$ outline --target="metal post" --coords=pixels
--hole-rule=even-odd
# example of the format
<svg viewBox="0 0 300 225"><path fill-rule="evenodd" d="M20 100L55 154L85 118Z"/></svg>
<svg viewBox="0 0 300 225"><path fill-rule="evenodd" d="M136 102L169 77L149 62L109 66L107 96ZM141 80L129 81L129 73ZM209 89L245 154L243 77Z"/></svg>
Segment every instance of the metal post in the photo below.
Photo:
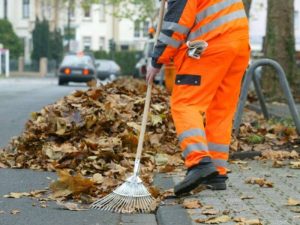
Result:
<svg viewBox="0 0 300 225"><path fill-rule="evenodd" d="M9 62L10 64L9 59L10 53L8 49L4 52L6 53L5 56L6 56L5 59L5 73L6 77L9 77L10 73L10 69Z"/></svg>
<svg viewBox="0 0 300 225"><path fill-rule="evenodd" d="M298 112L292 95L290 89L285 73L282 67L276 61L269 59L261 59L256 61L251 65L246 74L242 89L242 91L237 111L235 117L234 125L235 131L235 135L238 135L243 111L246 101L248 91L250 83L252 79L252 74L253 76L254 72L258 67L268 65L273 66L276 71L276 73L279 79L280 84L286 99L288 103L289 109L291 113L293 119L298 133L300 136L300 117Z"/></svg>
<svg viewBox="0 0 300 225"><path fill-rule="evenodd" d="M270 120L270 116L266 106L264 97L262 91L258 76L259 76L257 68L254 72L253 81L256 93L261 107L262 113L263 111L264 118L268 120L269 118Z"/></svg>

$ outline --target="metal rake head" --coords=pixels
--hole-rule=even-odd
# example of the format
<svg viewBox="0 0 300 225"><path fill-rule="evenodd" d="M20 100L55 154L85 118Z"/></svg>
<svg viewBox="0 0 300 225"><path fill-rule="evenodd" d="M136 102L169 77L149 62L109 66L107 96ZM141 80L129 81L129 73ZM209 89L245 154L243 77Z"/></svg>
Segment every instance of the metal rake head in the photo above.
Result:
<svg viewBox="0 0 300 225"><path fill-rule="evenodd" d="M136 176L131 176L120 186L110 194L98 200L91 204L90 208L120 213L148 213L154 210L154 205L155 199L151 195L143 184L140 178Z"/></svg>

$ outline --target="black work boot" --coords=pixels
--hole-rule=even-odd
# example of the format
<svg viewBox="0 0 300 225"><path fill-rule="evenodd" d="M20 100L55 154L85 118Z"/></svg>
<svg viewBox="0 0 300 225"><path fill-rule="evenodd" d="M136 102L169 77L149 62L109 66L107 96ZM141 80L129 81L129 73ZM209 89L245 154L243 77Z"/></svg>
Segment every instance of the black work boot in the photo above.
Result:
<svg viewBox="0 0 300 225"><path fill-rule="evenodd" d="M174 190L175 195L178 196L187 193L196 188L201 184L210 178L211 178L218 175L218 173L215 167L212 162L211 158L209 157L204 157L199 163L199 164L188 169L187 175L186 176L183 181L182 180L179 184L175 185Z"/></svg>
<svg viewBox="0 0 300 225"><path fill-rule="evenodd" d="M225 175L218 175L216 176L206 180L204 183L209 189L216 190L225 190L227 189L226 182L226 180L229 178Z"/></svg>

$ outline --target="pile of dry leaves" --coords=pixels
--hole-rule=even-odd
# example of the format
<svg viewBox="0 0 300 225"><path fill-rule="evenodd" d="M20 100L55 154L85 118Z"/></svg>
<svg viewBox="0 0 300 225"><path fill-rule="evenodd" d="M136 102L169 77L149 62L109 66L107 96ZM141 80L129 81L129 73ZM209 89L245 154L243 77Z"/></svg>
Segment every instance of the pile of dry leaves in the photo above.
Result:
<svg viewBox="0 0 300 225"><path fill-rule="evenodd" d="M146 86L144 81L122 79L106 85L92 88L86 91L77 91L63 98L54 104L46 106L39 112L33 112L30 119L26 123L24 132L18 137L14 138L9 146L0 153L0 166L5 167L39 169L50 171L58 171L59 180L51 185L55 198L71 196L75 198L85 196L103 196L110 192L123 182L128 175L132 173L145 97ZM170 112L168 93L163 88L154 87L152 92L151 105L144 146L141 171L142 178L147 185L151 184L153 177L154 171L167 172L178 170L183 164L177 142L175 130ZM247 112L244 116L247 122L242 126L239 139L234 139L231 151L239 151L280 149L280 146L286 145L295 146L297 139L295 129L276 124L269 125L257 115ZM93 177L88 179L83 176Z"/></svg>
<svg viewBox="0 0 300 225"><path fill-rule="evenodd" d="M60 182L56 182L52 187L56 197L74 195L84 192L98 197L110 192L124 181L133 170L134 161L144 104L146 87L145 82L136 80L118 80L113 83L83 91L77 91L70 95L65 97L54 104L46 106L39 112L33 112L30 119L26 123L24 132L18 137L12 140L10 145L0 154L0 162L9 167L16 168L42 169L49 171L59 171ZM152 99L144 145L141 172L143 181L148 185L152 182L154 168L163 171L171 171L183 164L177 144L175 129L170 115L168 95L164 89L155 86L152 92ZM91 181L82 176L92 176Z"/></svg>

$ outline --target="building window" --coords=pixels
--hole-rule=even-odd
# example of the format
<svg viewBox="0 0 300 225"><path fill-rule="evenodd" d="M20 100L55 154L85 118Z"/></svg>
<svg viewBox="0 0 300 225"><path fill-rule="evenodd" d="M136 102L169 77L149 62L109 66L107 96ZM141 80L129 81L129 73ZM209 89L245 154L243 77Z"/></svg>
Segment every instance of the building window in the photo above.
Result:
<svg viewBox="0 0 300 225"><path fill-rule="evenodd" d="M99 40L99 50L101 51L105 50L105 38L104 37L100 37Z"/></svg>
<svg viewBox="0 0 300 225"><path fill-rule="evenodd" d="M137 19L134 23L134 37L140 37L140 21L138 20Z"/></svg>
<svg viewBox="0 0 300 225"><path fill-rule="evenodd" d="M89 5L88 7L84 7L83 12L84 10L84 18L91 18L91 8Z"/></svg>
<svg viewBox="0 0 300 225"><path fill-rule="evenodd" d="M129 45L121 45L121 49L122 51L126 51L129 50Z"/></svg>
<svg viewBox="0 0 300 225"><path fill-rule="evenodd" d="M148 21L144 21L143 26L143 37L147 37L148 35L149 26L149 22Z"/></svg>
<svg viewBox="0 0 300 225"><path fill-rule="evenodd" d="M30 14L30 0L23 0L23 18L29 18Z"/></svg>
<svg viewBox="0 0 300 225"><path fill-rule="evenodd" d="M92 40L91 42L91 37L83 37L83 46L84 50L91 50L91 46L92 42L91 44Z"/></svg>

